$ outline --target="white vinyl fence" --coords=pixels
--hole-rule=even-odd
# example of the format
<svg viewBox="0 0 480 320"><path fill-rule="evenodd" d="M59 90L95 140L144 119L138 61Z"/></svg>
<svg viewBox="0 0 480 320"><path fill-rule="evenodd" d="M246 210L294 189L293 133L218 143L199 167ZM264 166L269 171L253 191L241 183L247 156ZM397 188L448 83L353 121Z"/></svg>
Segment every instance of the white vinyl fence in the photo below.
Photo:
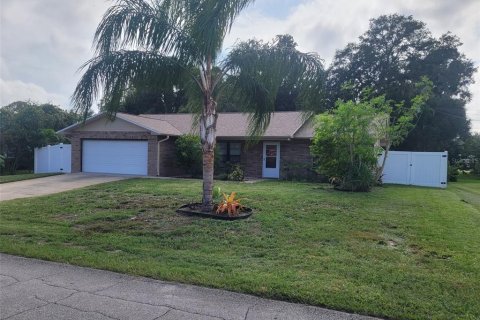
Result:
<svg viewBox="0 0 480 320"><path fill-rule="evenodd" d="M71 173L71 145L61 143L53 146L49 145L45 147L39 148L35 148L34 155L34 172L37 173Z"/></svg>
<svg viewBox="0 0 480 320"><path fill-rule="evenodd" d="M390 151L387 156L386 162L382 179L383 183L423 186L443 188L447 188L448 152L418 152L396 151ZM379 165L383 160L383 154L379 159Z"/></svg>

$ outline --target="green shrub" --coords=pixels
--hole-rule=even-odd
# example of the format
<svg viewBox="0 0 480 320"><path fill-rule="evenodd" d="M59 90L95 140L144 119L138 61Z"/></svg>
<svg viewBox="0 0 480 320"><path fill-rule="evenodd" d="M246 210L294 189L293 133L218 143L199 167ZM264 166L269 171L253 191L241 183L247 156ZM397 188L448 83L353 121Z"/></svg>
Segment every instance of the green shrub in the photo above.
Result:
<svg viewBox="0 0 480 320"><path fill-rule="evenodd" d="M227 179L233 181L243 181L244 179L244 172L241 166L237 164L233 164L235 165L231 165L229 172L227 176Z"/></svg>
<svg viewBox="0 0 480 320"><path fill-rule="evenodd" d="M194 177L199 177L202 173L202 149L200 140L200 136L193 135L187 134L189 135L183 135L177 138L175 142L176 148L176 153L177 161L180 167L184 169L187 173Z"/></svg>
<svg viewBox="0 0 480 320"><path fill-rule="evenodd" d="M351 166L344 179L340 185L339 183L339 187L343 190L358 192L366 192L370 190L374 182L374 174L372 170L372 167L365 163L360 162L355 165Z"/></svg>
<svg viewBox="0 0 480 320"><path fill-rule="evenodd" d="M448 167L448 172L447 170L448 177L448 181L451 182L457 182L458 180L459 172L459 168L457 165L453 165L449 164Z"/></svg>
<svg viewBox="0 0 480 320"><path fill-rule="evenodd" d="M201 177L203 170L203 155L200 138L199 136L190 134L186 134L188 135L183 135L177 138L175 142L176 150L176 156L177 162L182 169L191 176L196 178ZM215 151L215 165L214 163L215 168L218 168L220 158L216 148Z"/></svg>
<svg viewBox="0 0 480 320"><path fill-rule="evenodd" d="M473 173L477 175L480 175L480 159L476 159L473 166Z"/></svg>
<svg viewBox="0 0 480 320"><path fill-rule="evenodd" d="M225 162L218 164L217 166L216 164L215 171L215 179L218 180L243 181L244 179L244 173L243 169L241 165L237 163Z"/></svg>
<svg viewBox="0 0 480 320"><path fill-rule="evenodd" d="M0 171L4 169L5 165L5 157L4 155L0 155Z"/></svg>
<svg viewBox="0 0 480 320"><path fill-rule="evenodd" d="M315 132L311 148L311 153L317 160L317 172L327 176L337 189L352 191L369 191L375 183L375 175L377 167L377 155L380 151L374 146L376 141L371 126L372 121L377 115L375 109L367 102L358 103L351 101L346 102L338 101L335 110L328 114L317 115Z"/></svg>
<svg viewBox="0 0 480 320"><path fill-rule="evenodd" d="M219 199L222 195L222 191L220 187L217 186L213 188L213 197L215 200Z"/></svg>

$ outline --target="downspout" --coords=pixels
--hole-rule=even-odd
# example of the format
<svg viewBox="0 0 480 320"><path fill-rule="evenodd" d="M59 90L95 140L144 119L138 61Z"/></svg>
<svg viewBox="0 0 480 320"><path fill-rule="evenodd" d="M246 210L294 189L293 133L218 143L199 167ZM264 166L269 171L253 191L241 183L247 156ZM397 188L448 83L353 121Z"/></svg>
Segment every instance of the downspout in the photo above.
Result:
<svg viewBox="0 0 480 320"><path fill-rule="evenodd" d="M160 176L160 144L165 141L169 140L170 136L165 136L167 137L161 140L157 141L157 176Z"/></svg>

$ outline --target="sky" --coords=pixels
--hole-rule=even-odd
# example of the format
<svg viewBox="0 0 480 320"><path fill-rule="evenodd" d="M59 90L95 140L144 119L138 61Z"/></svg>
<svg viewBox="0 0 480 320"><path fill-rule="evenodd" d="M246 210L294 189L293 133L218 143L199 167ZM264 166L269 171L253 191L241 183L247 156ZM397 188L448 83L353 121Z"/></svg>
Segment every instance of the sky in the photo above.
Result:
<svg viewBox="0 0 480 320"><path fill-rule="evenodd" d="M113 2L101 0L0 0L0 106L19 100L30 100L41 103L48 102L70 109L70 97L80 76L78 68L93 55L91 44L94 32L105 11ZM458 36L464 44L460 50L480 68L480 0L258 0L239 16L224 44L225 51L232 47L236 42L252 38L270 40L278 34L292 34L301 50L318 52L328 67L337 49L342 49L350 42L356 41L368 28L369 20L383 14L399 13L409 15L426 23L433 35L437 37L449 31ZM469 86L474 98L467 104L467 113L472 122L472 130L480 133L480 70L475 75L476 84Z"/></svg>

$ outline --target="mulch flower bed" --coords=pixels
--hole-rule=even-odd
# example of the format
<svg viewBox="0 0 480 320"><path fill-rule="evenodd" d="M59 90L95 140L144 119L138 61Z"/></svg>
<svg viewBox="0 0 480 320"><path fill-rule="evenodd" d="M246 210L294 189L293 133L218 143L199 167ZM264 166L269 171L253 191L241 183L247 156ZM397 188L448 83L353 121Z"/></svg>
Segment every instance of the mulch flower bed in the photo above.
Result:
<svg viewBox="0 0 480 320"><path fill-rule="evenodd" d="M202 211L202 203L193 203L191 204L187 204L182 206L176 210L179 213L189 215L215 219L226 220L234 220L243 219L247 218L251 216L253 212L251 208L243 207L240 211L238 215L220 214L216 213L216 206L212 212L206 212Z"/></svg>

